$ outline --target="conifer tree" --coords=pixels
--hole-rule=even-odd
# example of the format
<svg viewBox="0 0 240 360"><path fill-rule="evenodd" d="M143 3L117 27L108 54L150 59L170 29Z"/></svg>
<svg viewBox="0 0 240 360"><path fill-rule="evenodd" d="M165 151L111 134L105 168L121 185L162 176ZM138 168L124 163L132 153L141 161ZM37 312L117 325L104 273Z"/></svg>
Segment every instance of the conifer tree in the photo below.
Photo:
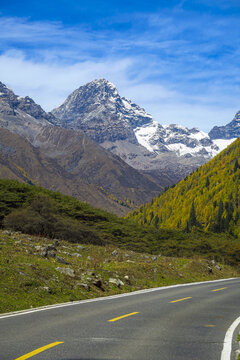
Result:
<svg viewBox="0 0 240 360"><path fill-rule="evenodd" d="M222 216L224 211L223 207L223 203L222 200L220 200L219 205L217 218L217 222L215 227L215 231L218 232L219 232L223 231L224 227L224 223L223 218Z"/></svg>
<svg viewBox="0 0 240 360"><path fill-rule="evenodd" d="M235 160L234 169L234 174L240 167L238 161L238 159Z"/></svg>
<svg viewBox="0 0 240 360"><path fill-rule="evenodd" d="M206 187L208 188L210 184L209 179L209 177L207 175L206 182Z"/></svg>
<svg viewBox="0 0 240 360"><path fill-rule="evenodd" d="M191 229L192 227L197 225L196 213L195 210L194 202L193 200L190 212L190 214L188 222L189 228Z"/></svg>
<svg viewBox="0 0 240 360"><path fill-rule="evenodd" d="M150 214L150 223L151 223L154 216L153 211L151 211Z"/></svg>
<svg viewBox="0 0 240 360"><path fill-rule="evenodd" d="M154 219L154 226L157 227L158 227L159 222L159 218L157 214Z"/></svg>

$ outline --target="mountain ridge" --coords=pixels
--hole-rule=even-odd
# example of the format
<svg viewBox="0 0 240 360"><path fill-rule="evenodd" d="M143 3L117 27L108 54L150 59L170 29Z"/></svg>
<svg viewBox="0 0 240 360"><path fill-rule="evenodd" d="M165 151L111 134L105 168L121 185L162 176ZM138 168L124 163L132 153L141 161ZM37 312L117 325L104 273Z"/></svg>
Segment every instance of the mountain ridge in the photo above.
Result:
<svg viewBox="0 0 240 360"><path fill-rule="evenodd" d="M73 177L78 184L84 188L88 185L90 186L89 191L77 191L75 186L72 184L74 196L81 196L81 200L90 201L92 204L99 205L109 210L114 211L114 202L116 206L115 211L120 214L125 214L131 207L151 199L151 197L160 192L162 188L154 180L149 178L132 168L119 158L101 147L88 138L81 132L63 128L52 124L49 120L55 119L54 115L50 115L42 110L41 107L27 97L24 101L10 90L5 85L1 84L0 101L0 127L8 130L13 133L17 134L32 144L44 157L49 159L49 163L55 163L53 167L57 174L61 174L64 179ZM61 184L60 190L66 189ZM90 188L94 196L89 194ZM111 197L111 206L108 208L110 200Z"/></svg>
<svg viewBox="0 0 240 360"><path fill-rule="evenodd" d="M169 125L162 125L153 119L154 118L142 108L124 97L120 96L115 85L107 80L103 79L98 79L81 86L72 92L62 104L51 112L59 119L61 126L75 130L80 130L102 146L117 155L134 168L151 173L156 176L158 181L162 181L161 176L166 178L168 177L166 163L172 164L170 172L174 174L173 179L168 185L171 185L176 182L189 173L212 158L235 139L234 137L226 139L216 140L212 138L206 133L196 128L189 129L180 125L173 124ZM176 170L177 163L179 170Z"/></svg>

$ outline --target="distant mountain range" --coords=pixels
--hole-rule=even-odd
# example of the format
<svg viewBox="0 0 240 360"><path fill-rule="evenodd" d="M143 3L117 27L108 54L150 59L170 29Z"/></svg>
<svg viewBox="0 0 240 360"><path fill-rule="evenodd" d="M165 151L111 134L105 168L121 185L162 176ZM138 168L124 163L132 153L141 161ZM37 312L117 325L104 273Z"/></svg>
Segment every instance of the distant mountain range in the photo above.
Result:
<svg viewBox="0 0 240 360"><path fill-rule="evenodd" d="M120 96L115 85L104 79L99 79L82 86L69 95L62 105L51 111L61 126L75 130L81 130L88 136L105 148L116 154L134 168L146 171L157 178L160 183L175 183L194 169L209 160L236 139L240 134L240 114L239 112L231 123L222 127L215 127L207 134L196 128L190 129L176 124L168 125L161 125L149 114L142 108L125 98Z"/></svg>
<svg viewBox="0 0 240 360"><path fill-rule="evenodd" d="M120 96L115 86L104 78L90 82L74 91L63 104L48 114L28 96L23 98L18 96L4 84L0 83L0 172L0 177L15 178L69 194L94 205L122 215L139 205L148 201L161 192L164 187L176 183L199 166L206 162L240 135L240 113L225 127L214 127L208 135L197 129L188 129L178 125L161 125L141 108L127 99Z"/></svg>
<svg viewBox="0 0 240 360"><path fill-rule="evenodd" d="M146 201L150 201L152 197L160 193L163 188L148 177L126 164L123 160L104 149L80 132L67 129L52 124L58 125L57 120L52 113L47 113L30 98L20 98L0 82L0 125L1 129L0 136L0 151L2 162L0 169L0 177L8 177L39 184L47 188L60 191L86 201L97 207L103 208L121 215L125 214L136 206Z"/></svg>

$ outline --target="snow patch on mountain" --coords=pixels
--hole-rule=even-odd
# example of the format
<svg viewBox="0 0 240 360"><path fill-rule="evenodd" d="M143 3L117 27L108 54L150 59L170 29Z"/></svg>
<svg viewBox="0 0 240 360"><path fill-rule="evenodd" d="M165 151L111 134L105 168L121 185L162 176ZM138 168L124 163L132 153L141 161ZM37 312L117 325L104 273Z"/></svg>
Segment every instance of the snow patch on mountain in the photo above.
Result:
<svg viewBox="0 0 240 360"><path fill-rule="evenodd" d="M215 145L219 148L219 152L223 150L238 138L236 136L235 138L229 139L218 139L212 140Z"/></svg>
<svg viewBox="0 0 240 360"><path fill-rule="evenodd" d="M221 150L210 138L207 133L199 130L197 128L189 129L180 125L175 124L167 125L161 125L157 122L153 120L148 124L134 129L136 137L139 143L151 152L158 153L169 151L175 152L177 156L200 156L207 159L216 155Z"/></svg>

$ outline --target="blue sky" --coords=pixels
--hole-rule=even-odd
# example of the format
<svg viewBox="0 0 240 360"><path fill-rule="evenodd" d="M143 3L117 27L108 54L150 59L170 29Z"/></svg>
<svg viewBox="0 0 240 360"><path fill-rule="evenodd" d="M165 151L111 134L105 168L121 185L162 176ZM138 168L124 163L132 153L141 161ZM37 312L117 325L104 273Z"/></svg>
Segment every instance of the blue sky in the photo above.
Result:
<svg viewBox="0 0 240 360"><path fill-rule="evenodd" d="M191 0L145 1L83 1L75 0L23 1L1 0L0 17L0 81L5 83L21 96L29 95L45 109L50 110L58 105L76 88L96 78L106 78L115 83L121 95L129 98L144 108L162 124L175 123L208 131L214 125L228 124L240 107L240 0Z"/></svg>

